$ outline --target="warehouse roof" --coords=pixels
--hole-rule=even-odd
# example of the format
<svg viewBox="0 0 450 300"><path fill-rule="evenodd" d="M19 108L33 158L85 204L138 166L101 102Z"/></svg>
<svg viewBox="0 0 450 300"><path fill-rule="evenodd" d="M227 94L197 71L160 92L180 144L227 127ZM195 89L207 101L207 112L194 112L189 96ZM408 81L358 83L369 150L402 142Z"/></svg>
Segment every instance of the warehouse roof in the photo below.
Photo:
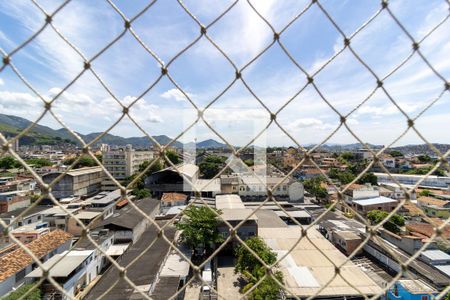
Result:
<svg viewBox="0 0 450 300"><path fill-rule="evenodd" d="M224 195L216 195L216 208L219 209L245 209L245 207L239 195L235 194L228 194Z"/></svg>
<svg viewBox="0 0 450 300"><path fill-rule="evenodd" d="M343 264L347 258L319 232L315 229L311 228L307 231L308 239L303 238L298 242L299 238L302 236L300 227L297 226L293 227L273 228L259 228L258 235L263 238L267 245L271 248L278 254L278 258L284 257L280 263L280 269L284 276L285 284L290 292L294 293L297 297L307 297L317 294L322 298L329 296L360 296L360 292L366 295L375 295L381 292L381 288L357 266L351 261L346 262L340 269L340 276L333 277L335 272L335 268L334 264L339 265ZM326 285L325 289L319 289ZM345 281L340 277L345 277Z"/></svg>
<svg viewBox="0 0 450 300"><path fill-rule="evenodd" d="M382 196L378 197L360 200L353 200L352 202L356 204L358 204L362 206L366 206L373 205L390 203L394 203L398 202L397 200Z"/></svg>

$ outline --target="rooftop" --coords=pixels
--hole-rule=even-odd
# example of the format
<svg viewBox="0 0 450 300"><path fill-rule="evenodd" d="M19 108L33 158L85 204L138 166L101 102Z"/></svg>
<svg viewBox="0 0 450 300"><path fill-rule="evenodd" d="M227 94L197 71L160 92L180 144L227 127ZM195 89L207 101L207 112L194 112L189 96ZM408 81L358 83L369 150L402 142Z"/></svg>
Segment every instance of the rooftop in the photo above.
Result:
<svg viewBox="0 0 450 300"><path fill-rule="evenodd" d="M258 219L256 215L255 214L251 215L253 211L252 209L241 208L233 209L223 208L225 209L221 209L222 213L220 216L221 219L228 221L241 221L245 219L252 220L256 220Z"/></svg>
<svg viewBox="0 0 450 300"><path fill-rule="evenodd" d="M437 291L433 288L421 280L403 279L397 281L401 285L407 290L413 294L433 293L437 293Z"/></svg>
<svg viewBox="0 0 450 300"><path fill-rule="evenodd" d="M288 227L288 226L284 221L279 218L275 212L271 210L266 210L260 209L256 211L255 215L257 216L258 220L258 228L277 228Z"/></svg>
<svg viewBox="0 0 450 300"><path fill-rule="evenodd" d="M106 204L114 202L121 197L121 193L120 189L116 189L116 190L109 192L102 192L92 197L85 200L85 203L104 204Z"/></svg>
<svg viewBox="0 0 450 300"><path fill-rule="evenodd" d="M73 250L69 251L64 251L63 253L55 255L44 263L44 267L49 269L49 275L53 277L67 277L71 273L91 255L95 251L91 250ZM43 272L41 268L37 268L34 270L25 277L30 277L38 278L42 277Z"/></svg>
<svg viewBox="0 0 450 300"><path fill-rule="evenodd" d="M245 207L239 195L233 194L228 194L226 195L216 195L216 200L215 204L217 209L245 209Z"/></svg>
<svg viewBox="0 0 450 300"><path fill-rule="evenodd" d="M166 255L169 249L169 245L164 239L158 238L158 230L152 224L144 232L139 240L122 255L121 260L117 262L123 267L127 266L127 277L138 286L151 285L156 279L159 271ZM120 272L115 268L109 268L102 276L94 287L88 293L84 299L98 299L104 293L109 290L109 292L105 295L105 299L116 300L129 299L134 290L128 283L120 278ZM164 234L169 240L173 240L175 235L175 230L173 226L169 226L164 229ZM119 280L115 286L111 289L111 283ZM155 243L148 249L146 248L156 239ZM163 226L165 223L157 221L159 226ZM174 291L170 290L167 294L174 295ZM175 290L180 280L176 280ZM138 294L140 300L142 296ZM172 288L171 284L168 288Z"/></svg>
<svg viewBox="0 0 450 300"><path fill-rule="evenodd" d="M366 295L374 295L381 292L381 288L357 266L351 261L347 262L340 269L340 275L346 279L345 282L339 275L333 279L334 273L334 263L338 265L342 264L347 259L344 255L314 228L308 229L308 235L309 239L303 238L296 244L301 235L301 227L294 226L284 228L259 228L258 234L278 255L278 259L285 255L287 256L280 262L280 269L284 276L286 285L297 297L307 297L317 294L323 298L327 296L355 296L360 294L353 286L357 288L360 292ZM329 285L319 292L320 288L329 283ZM287 255L293 246L295 248Z"/></svg>
<svg viewBox="0 0 450 300"><path fill-rule="evenodd" d="M130 229L134 229L142 220L144 216L130 204L129 204L111 217L108 218L99 223L97 227L104 227L108 225L113 225ZM157 208L160 202L159 200L150 198L146 198L133 202L136 206L146 214L149 215L153 210Z"/></svg>
<svg viewBox="0 0 450 300"><path fill-rule="evenodd" d="M39 258L40 258L72 239L72 235L66 232L60 230L56 230L39 237L26 245L29 250ZM0 258L0 282L5 280L33 262L33 258L22 249L19 248L1 257Z"/></svg>
<svg viewBox="0 0 450 300"><path fill-rule="evenodd" d="M353 200L352 202L359 205L364 206L374 205L381 204L391 203L395 203L399 202L397 200L382 196L377 197L373 198L358 200Z"/></svg>
<svg viewBox="0 0 450 300"><path fill-rule="evenodd" d="M28 211L24 214L23 218L25 217L34 215L39 213L49 208L49 206L38 206L40 205L33 207L27 207L21 208L8 212L0 214L0 218L3 219L8 219L13 217L17 217L20 214L25 211Z"/></svg>
<svg viewBox="0 0 450 300"><path fill-rule="evenodd" d="M421 255L422 256L432 261L443 260L450 261L450 255L440 250L426 250L422 252Z"/></svg>
<svg viewBox="0 0 450 300"><path fill-rule="evenodd" d="M77 214L74 216L78 219L84 219L89 220L93 219L102 213L98 212L84 211L82 211Z"/></svg>
<svg viewBox="0 0 450 300"><path fill-rule="evenodd" d="M418 198L418 203L422 205L430 205L438 207L443 207L448 204L449 204L449 202L444 200L440 200L432 197L430 197L423 196Z"/></svg>
<svg viewBox="0 0 450 300"><path fill-rule="evenodd" d="M171 202L186 201L187 197L187 195L179 193L163 193L162 198L161 196L161 201L164 202Z"/></svg>

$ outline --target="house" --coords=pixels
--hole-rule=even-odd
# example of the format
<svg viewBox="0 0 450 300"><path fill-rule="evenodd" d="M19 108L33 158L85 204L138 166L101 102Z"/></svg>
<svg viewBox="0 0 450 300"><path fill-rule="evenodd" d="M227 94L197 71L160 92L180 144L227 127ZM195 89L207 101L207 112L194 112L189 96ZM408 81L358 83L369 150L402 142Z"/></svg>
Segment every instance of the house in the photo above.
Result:
<svg viewBox="0 0 450 300"><path fill-rule="evenodd" d="M393 199L381 196L373 198L359 200L355 200L351 201L351 207L356 210L359 214L366 215L369 211L376 210L380 210L388 212L390 212L396 208L398 203L398 200Z"/></svg>
<svg viewBox="0 0 450 300"><path fill-rule="evenodd" d="M365 185L359 184L351 184L344 193L347 197L345 198L348 200L355 200L373 198L381 196L379 190L369 184Z"/></svg>
<svg viewBox="0 0 450 300"><path fill-rule="evenodd" d="M102 192L90 198L86 199L83 203L86 209L87 210L95 212L99 212L103 215L103 219L106 219L114 214L117 202L122 197L120 188L110 192ZM128 199L126 198L121 200Z"/></svg>
<svg viewBox="0 0 450 300"><path fill-rule="evenodd" d="M362 242L362 237L354 232L355 231L336 231L334 232L333 233L332 240L333 244L337 246L339 248L347 255L351 255L357 248Z"/></svg>
<svg viewBox="0 0 450 300"><path fill-rule="evenodd" d="M67 206L54 206L40 212L42 216L42 221L47 222L51 228L57 228L63 230L67 230L68 226L69 219L71 218L70 214L74 214L81 209L81 207L75 208L70 208Z"/></svg>
<svg viewBox="0 0 450 300"><path fill-rule="evenodd" d="M17 191L13 191L5 192L0 193L0 213L4 213L16 210L17 209L27 207L30 205L30 199L26 192L15 190Z"/></svg>
<svg viewBox="0 0 450 300"><path fill-rule="evenodd" d="M0 218L9 226L10 230L16 228L20 227L26 224L30 224L34 223L41 222L43 218L41 212L49 208L48 207L42 206L37 206L33 207L26 207L9 212L0 214ZM17 218L20 214L21 218ZM2 228L1 224L0 226L1 230Z"/></svg>
<svg viewBox="0 0 450 300"><path fill-rule="evenodd" d="M69 218L67 226L67 231L75 236L80 236L83 230L81 226L77 221L77 220L84 224L86 226L90 225L93 221L93 220L98 219L101 214L100 212L90 211L78 211L74 216Z"/></svg>
<svg viewBox="0 0 450 300"><path fill-rule="evenodd" d="M81 289L87 286L91 281L95 279L98 275L94 257L95 252L92 250L70 250L55 255L44 263L43 267L49 270L49 274L67 293L71 298L68 297L62 293L46 279L41 283L44 298L50 296L59 299L70 299L77 295ZM42 268L37 268L27 275L26 278L36 281L40 279L43 275Z"/></svg>
<svg viewBox="0 0 450 300"><path fill-rule="evenodd" d="M81 237L76 243L73 248L79 250L95 250L94 257L95 263L97 270L97 274L101 273L104 269L110 265L110 261L106 257L104 253L113 257L117 254L122 255L124 251L128 248L128 244L118 246L125 246L121 252L117 253L117 251L111 253L110 250L113 245L114 233L106 229L102 229L98 230L90 230L90 238L94 240L95 244L87 237Z"/></svg>
<svg viewBox="0 0 450 300"><path fill-rule="evenodd" d="M420 197L417 201L418 205L422 208L426 215L427 215L431 217L446 218L445 219L450 217L450 201L441 200L431 197Z"/></svg>
<svg viewBox="0 0 450 300"><path fill-rule="evenodd" d="M303 202L304 196L304 188L302 183L280 175L274 176L261 176L257 177L249 174L234 174L230 175L222 175L220 178L222 193L229 192L238 194L240 197L246 201L259 201L267 199L267 188L272 189L273 196L278 200L287 200L293 202Z"/></svg>
<svg viewBox="0 0 450 300"><path fill-rule="evenodd" d="M152 224L149 218L153 220L159 209L160 200L152 199L145 198L145 199L138 200L129 205L117 212L111 217L100 222L95 228L96 229L104 228L110 230L114 235L114 244L125 243L136 243L139 239L144 231ZM132 206L137 206L145 215L138 211Z"/></svg>
<svg viewBox="0 0 450 300"><path fill-rule="evenodd" d="M24 243L28 243L50 232L50 228L49 228L47 223L36 223L32 224L28 224L17 228L10 231L13 236L21 242Z"/></svg>
<svg viewBox="0 0 450 300"><path fill-rule="evenodd" d="M69 170L59 181L52 186L52 195L57 199L65 198L73 196L88 197L101 191L101 185L104 175L103 169L100 167L87 167L83 168ZM43 181L48 184L53 181L64 172L51 172L42 176Z"/></svg>
<svg viewBox="0 0 450 300"><path fill-rule="evenodd" d="M185 194L179 193L163 193L162 197L161 198L161 206L162 208L166 208L176 206L180 206L185 205L187 200L187 196Z"/></svg>
<svg viewBox="0 0 450 300"><path fill-rule="evenodd" d="M390 288L387 295L387 300L429 300L433 299L438 293L438 291L423 281L418 279L401 279L396 282L393 287Z"/></svg>
<svg viewBox="0 0 450 300"><path fill-rule="evenodd" d="M29 281L25 276L38 266L34 261L33 263L33 258L21 248L17 248L17 249L0 257L0 296L4 296L15 288L16 288ZM46 261L55 255L69 249L72 243L72 235L66 232L59 230L55 230L40 237L27 244L27 248L44 263Z"/></svg>
<svg viewBox="0 0 450 300"><path fill-rule="evenodd" d="M380 183L380 188L384 188L390 191L391 192L389 196L388 195L384 195L380 193L381 196L386 196L395 199L399 200L401 199L405 199L406 197L405 191L397 184L395 183L383 182L385 183ZM414 190L410 192L410 200L416 200L417 195L415 190ZM407 187L404 188L407 189Z"/></svg>

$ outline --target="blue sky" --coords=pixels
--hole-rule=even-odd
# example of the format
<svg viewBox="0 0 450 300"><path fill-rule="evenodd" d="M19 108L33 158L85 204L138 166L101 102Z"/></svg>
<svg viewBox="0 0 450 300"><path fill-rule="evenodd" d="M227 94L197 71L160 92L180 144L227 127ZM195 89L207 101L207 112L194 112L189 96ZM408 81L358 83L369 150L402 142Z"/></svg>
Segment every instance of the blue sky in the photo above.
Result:
<svg viewBox="0 0 450 300"><path fill-rule="evenodd" d="M12 61L20 72L41 95L52 98L83 69L83 59L48 26L35 40L13 55ZM130 103L153 83L161 72L159 63L128 32L93 62L92 66L108 87L122 103ZM169 74L199 108L205 107L234 80L235 70L222 54L204 37L169 65ZM53 25L89 59L123 31L123 19L106 1L73 0L54 17ZM90 72L86 72L54 103L54 111L70 128L83 133L104 131L121 116L121 108ZM159 0L133 23L133 29L142 40L165 64L200 35L200 28L175 0ZM269 26L254 12L246 1L239 1L227 14L208 29L208 34L238 68L242 68L272 42L273 34ZM268 124L270 115L239 80L204 113L207 121L233 145L244 145ZM275 112L301 89L306 81L305 76L289 59L276 43L242 72L244 80L270 111ZM281 35L281 42L303 68L312 73L343 47L343 38L317 6L313 6ZM165 134L174 137L196 119L196 110L168 79L164 77L146 95L132 106L130 114L149 135ZM376 87L375 79L347 48L331 63L315 76L315 82L323 96L342 114L348 113ZM411 42L385 10L351 41L352 48L382 78L411 53ZM339 125L339 117L309 85L278 114L277 121L302 145L321 142ZM384 87L405 112L414 117L442 92L444 82L432 72L418 55L414 54L409 61L385 81ZM379 89L371 99L349 116L348 124L364 142L388 145L406 129L406 119ZM45 16L30 0L0 1L0 48L9 53L43 25ZM417 41L449 14L447 1L404 1L390 1L390 8ZM9 67L0 73L0 113L19 115L33 121L43 111L43 103L19 79ZM320 2L348 37L380 8L378 1L337 1L325 0ZM446 92L439 101L417 120L417 129L431 142L450 143L450 93ZM420 49L436 70L449 81L450 75L450 19L420 44ZM279 32L307 5L307 1L252 1L255 7ZM232 1L191 0L184 3L202 24L208 25L230 5ZM290 145L294 143L273 123L265 134L257 140L257 144ZM115 1L115 5L130 19L145 7L147 1ZM200 122L181 141L200 140L208 138L220 139ZM140 136L144 134L126 117L111 133L126 136ZM327 143L353 143L358 141L342 127ZM422 143L411 130L395 144ZM54 11L62 1L37 0L48 13ZM57 128L62 127L49 114L39 123Z"/></svg>

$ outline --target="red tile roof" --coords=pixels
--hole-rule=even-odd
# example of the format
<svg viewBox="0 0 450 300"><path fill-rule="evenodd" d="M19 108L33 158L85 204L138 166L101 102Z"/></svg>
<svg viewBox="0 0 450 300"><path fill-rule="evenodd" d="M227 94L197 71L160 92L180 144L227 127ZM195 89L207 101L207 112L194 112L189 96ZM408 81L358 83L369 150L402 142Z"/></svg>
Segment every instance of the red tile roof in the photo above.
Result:
<svg viewBox="0 0 450 300"><path fill-rule="evenodd" d="M50 252L72 239L73 235L61 230L55 230L36 239L25 246L39 258L41 258ZM4 281L32 263L33 263L33 258L21 248L19 248L1 257L0 258L0 282Z"/></svg>
<svg viewBox="0 0 450 300"><path fill-rule="evenodd" d="M186 201L187 197L185 194L177 193L163 193L161 200L163 202L171 202L182 201Z"/></svg>

